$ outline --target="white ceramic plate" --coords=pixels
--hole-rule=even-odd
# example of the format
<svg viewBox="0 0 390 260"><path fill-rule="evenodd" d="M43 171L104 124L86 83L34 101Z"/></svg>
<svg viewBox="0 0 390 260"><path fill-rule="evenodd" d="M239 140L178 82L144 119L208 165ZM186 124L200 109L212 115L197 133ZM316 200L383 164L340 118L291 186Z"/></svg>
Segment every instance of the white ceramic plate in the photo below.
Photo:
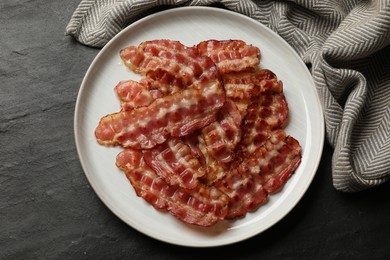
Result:
<svg viewBox="0 0 390 260"><path fill-rule="evenodd" d="M318 97L311 77L305 65L289 45L276 34L261 24L245 16L221 9L206 7L184 7L161 12L147 17L133 24L122 31L105 46L93 61L84 78L77 99L74 122L75 138L81 164L92 187L107 207L121 219L135 229L156 239L178 245L198 247L206 247L224 245L240 241L260 233L282 219L297 203L304 194L313 179L319 163L322 152L324 136L323 116ZM190 46L207 39L240 39L260 48L262 53L261 67L271 69L284 83L284 89L290 111L290 120L286 132L299 140L303 148L302 163L280 193L270 196L269 202L257 210L236 221L224 221L210 228L197 227L185 224L168 214L156 210L142 199L137 196L123 173L115 167L115 158L121 149L116 147L110 148L98 145L94 136L94 131L101 117L119 110L119 102L112 88L121 80L140 78L124 67L119 56L120 49L129 45L137 45L144 40L163 39L179 40L184 44Z"/></svg>

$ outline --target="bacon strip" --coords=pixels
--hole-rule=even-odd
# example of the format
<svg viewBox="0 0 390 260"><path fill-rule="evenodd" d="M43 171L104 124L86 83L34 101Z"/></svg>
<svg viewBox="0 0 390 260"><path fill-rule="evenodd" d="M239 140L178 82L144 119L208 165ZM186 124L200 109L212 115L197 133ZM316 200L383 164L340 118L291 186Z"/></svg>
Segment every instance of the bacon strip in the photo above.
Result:
<svg viewBox="0 0 390 260"><path fill-rule="evenodd" d="M198 138L199 147L205 159L207 169L207 173L204 178L205 182L209 185L223 177L228 169L230 163L234 160L235 154L235 146L239 143L241 136L241 129L240 127L242 119L241 115L233 101L227 99L224 105L220 110L217 116L217 120L214 122L203 128Z"/></svg>
<svg viewBox="0 0 390 260"><path fill-rule="evenodd" d="M272 131L276 129L282 129L286 125L288 118L288 108L287 103L283 94L269 95L265 94L260 96L256 101L251 104L247 110L247 113L243 121L242 127L243 131L242 140L240 144L241 153L244 155L251 154L256 148L260 146L269 138Z"/></svg>
<svg viewBox="0 0 390 260"><path fill-rule="evenodd" d="M286 137L283 130L279 130L274 133L272 137L267 140L264 145L260 147L248 157L244 158L241 162L237 161L232 165L231 171L229 171L224 179L216 183L216 187L227 194L231 199L229 206L229 212L226 218L233 219L244 215L248 212L256 209L267 201L268 194L276 192L281 189L299 165L301 160L301 148L298 142L293 138L289 136Z"/></svg>
<svg viewBox="0 0 390 260"><path fill-rule="evenodd" d="M216 40L208 40L200 43L196 46L200 54L211 58L212 60L217 66L221 74L226 74L224 73L243 71L249 68L253 68L259 64L260 60L260 50L256 47L247 44L243 41L239 40L224 40L220 41Z"/></svg>
<svg viewBox="0 0 390 260"><path fill-rule="evenodd" d="M127 67L131 70L142 75L147 75L151 78L160 78L161 72L166 72L180 79L183 85L186 86L193 84L197 80L204 77L213 78L219 77L219 73L215 65L210 58L199 55L197 48L186 46L177 41L163 40L145 41L138 46L130 46L125 48L120 51L120 56Z"/></svg>
<svg viewBox="0 0 390 260"><path fill-rule="evenodd" d="M147 81L141 81L139 82L131 80L125 80L127 81L122 81L116 85L114 89L121 103L122 110L128 111L135 108L147 106L154 102L158 98L162 97L161 91L157 90L152 90Z"/></svg>
<svg viewBox="0 0 390 260"><path fill-rule="evenodd" d="M301 163L301 147L298 141L291 136L287 136L284 141L282 146L278 149L276 154L272 151L263 149L263 151L259 150L254 153L249 160L252 160L252 162L248 163L247 167L258 167L260 165L259 173L257 177L263 184L264 189L270 194L275 193L282 189L282 188L293 173ZM261 165L262 161L258 157L262 153L266 152L270 159L268 164ZM256 163L258 166L254 166ZM256 156L257 158L257 163L256 160Z"/></svg>
<svg viewBox="0 0 390 260"><path fill-rule="evenodd" d="M178 137L186 135L214 121L219 108L224 104L225 99L223 91L220 87L219 82L204 89L204 92L194 89L188 89L178 93L158 99L147 107L142 107L128 111L122 111L105 116L100 121L95 131L95 135L99 143L106 146L113 145L119 145L136 149L148 149L164 142L169 136Z"/></svg>
<svg viewBox="0 0 390 260"><path fill-rule="evenodd" d="M198 178L203 176L205 174L205 170L201 165L198 160L191 152L190 148L178 138L169 138L166 142L151 149L143 150L143 155L146 162L164 181L171 185L178 185L183 188L192 189L196 187L199 183Z"/></svg>
<svg viewBox="0 0 390 260"><path fill-rule="evenodd" d="M227 206L230 198L216 188L200 184L195 189L191 190L185 189L178 186L169 185L152 170L145 162L141 152L136 150L126 149L117 155L116 163L117 167L123 170L135 190L137 195L143 198L157 209L166 210L180 220L190 224L202 226L210 226L221 220L226 216L228 210Z"/></svg>
<svg viewBox="0 0 390 260"><path fill-rule="evenodd" d="M240 175L237 169L231 169L227 174L223 180L216 182L214 186L218 188L229 196L230 200L229 205L229 210L225 218L228 219L233 219L244 216L248 212L254 211L262 205L266 203L268 199L268 194L261 183L256 180L255 176L248 174Z"/></svg>
<svg viewBox="0 0 390 260"><path fill-rule="evenodd" d="M201 133L206 145L206 149L211 156L220 161L224 163L231 162L234 158L234 151L235 147L240 140L241 135L241 131L240 127L242 118L234 103L230 100L226 100L225 104L219 111L216 121L203 128Z"/></svg>
<svg viewBox="0 0 390 260"><path fill-rule="evenodd" d="M283 91L283 86L281 81L278 81L275 74L269 70L264 69L262 70L258 70L251 72L236 72L225 74L224 73L223 78L224 88L226 92L226 97L229 98L235 102L242 115L244 116L249 105L260 95L265 93L269 94L282 93Z"/></svg>

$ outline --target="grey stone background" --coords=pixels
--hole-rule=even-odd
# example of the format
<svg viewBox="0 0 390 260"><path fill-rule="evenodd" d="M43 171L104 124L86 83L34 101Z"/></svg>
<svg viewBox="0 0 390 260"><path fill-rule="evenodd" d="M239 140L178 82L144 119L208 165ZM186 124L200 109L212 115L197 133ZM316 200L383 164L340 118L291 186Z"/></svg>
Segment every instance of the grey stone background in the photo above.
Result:
<svg viewBox="0 0 390 260"><path fill-rule="evenodd" d="M148 237L131 228L116 217L99 199L89 185L79 162L74 142L73 127L74 108L79 87L86 71L99 50L83 46L64 34L65 27L80 0L0 0L0 259L200 259L368 259L390 259L390 187L388 183L375 189L353 194L340 193L333 188L331 177L331 163L332 149L326 144L319 168L312 184L298 205L281 221L266 231L248 240L229 246L202 249L181 247L167 244Z"/></svg>

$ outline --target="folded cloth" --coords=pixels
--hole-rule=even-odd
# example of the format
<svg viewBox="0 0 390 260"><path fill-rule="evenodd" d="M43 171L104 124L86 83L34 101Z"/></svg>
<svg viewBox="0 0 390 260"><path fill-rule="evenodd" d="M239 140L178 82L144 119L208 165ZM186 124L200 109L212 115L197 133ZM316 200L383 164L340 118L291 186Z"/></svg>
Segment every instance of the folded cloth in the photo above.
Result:
<svg viewBox="0 0 390 260"><path fill-rule="evenodd" d="M262 1L236 0L82 0L73 15L66 29L66 33L85 45L103 47L109 40L130 23L162 7L205 5L218 4L226 8L249 16L267 26L284 38L296 51L310 69L323 107L326 129L326 139L334 149L332 164L332 174L334 187L340 191L351 192L367 189L383 183L390 178L390 0L365 1L355 0L336 1L318 0Z"/></svg>

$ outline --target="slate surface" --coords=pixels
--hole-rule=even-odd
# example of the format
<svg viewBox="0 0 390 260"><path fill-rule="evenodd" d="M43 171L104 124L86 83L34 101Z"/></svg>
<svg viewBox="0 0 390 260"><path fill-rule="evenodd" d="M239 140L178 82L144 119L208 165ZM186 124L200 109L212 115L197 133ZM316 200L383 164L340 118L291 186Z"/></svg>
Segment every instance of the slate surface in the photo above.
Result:
<svg viewBox="0 0 390 260"><path fill-rule="evenodd" d="M343 194L333 189L331 177L331 148L326 144L319 169L311 186L301 201L284 219L263 233L248 240L229 246L215 248L197 249L174 246L150 238L129 227L109 211L99 199L89 185L81 168L74 143L73 126L73 115L78 90L85 72L99 50L82 46L63 34L65 27L79 1L39 0L1 0L0 5L0 246L0 259L197 259L201 258L270 259L390 259L390 198L389 183L375 189L354 194Z"/></svg>

